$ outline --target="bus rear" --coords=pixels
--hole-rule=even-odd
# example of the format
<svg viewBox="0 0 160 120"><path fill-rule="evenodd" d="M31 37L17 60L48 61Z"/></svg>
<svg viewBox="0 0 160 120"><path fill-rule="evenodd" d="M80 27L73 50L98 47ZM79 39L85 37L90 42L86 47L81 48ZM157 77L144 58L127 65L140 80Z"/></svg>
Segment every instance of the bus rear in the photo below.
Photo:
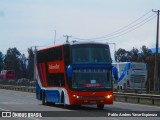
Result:
<svg viewBox="0 0 160 120"><path fill-rule="evenodd" d="M145 88L145 84L147 80L147 64L145 63L137 63L133 62L132 64L131 62L129 73L128 71L129 77L129 78L130 84L129 82L130 86L130 89L143 89Z"/></svg>
<svg viewBox="0 0 160 120"><path fill-rule="evenodd" d="M129 62L121 62L119 63L113 63L113 66L117 67L119 76L119 79L116 85L114 85L118 88L116 89L128 89L132 90L139 89L144 89L147 78L147 64L145 63Z"/></svg>

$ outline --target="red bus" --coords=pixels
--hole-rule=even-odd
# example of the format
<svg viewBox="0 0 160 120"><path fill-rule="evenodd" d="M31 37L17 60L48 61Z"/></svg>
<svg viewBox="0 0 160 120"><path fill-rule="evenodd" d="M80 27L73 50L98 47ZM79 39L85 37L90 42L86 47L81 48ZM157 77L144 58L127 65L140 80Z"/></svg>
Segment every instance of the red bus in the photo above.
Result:
<svg viewBox="0 0 160 120"><path fill-rule="evenodd" d="M112 68L110 50L108 44L100 43L84 43L76 42L71 44L68 43L44 49L37 52L37 62L36 71L37 75L36 90L36 95L37 99L42 101L42 104L46 104L49 102L67 105L91 105L96 104L98 109L103 109L105 104L113 104L113 87Z"/></svg>
<svg viewBox="0 0 160 120"><path fill-rule="evenodd" d="M15 70L2 70L0 76L2 80L13 79L15 79L16 78L16 74Z"/></svg>

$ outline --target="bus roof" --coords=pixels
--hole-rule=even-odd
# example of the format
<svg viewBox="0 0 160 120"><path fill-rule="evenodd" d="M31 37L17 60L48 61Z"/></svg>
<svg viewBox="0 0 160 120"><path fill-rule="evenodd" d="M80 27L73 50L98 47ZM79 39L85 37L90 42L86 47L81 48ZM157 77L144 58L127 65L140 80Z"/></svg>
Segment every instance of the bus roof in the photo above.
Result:
<svg viewBox="0 0 160 120"><path fill-rule="evenodd" d="M96 41L83 42L75 41L77 42L73 42L69 44L71 45L75 45L84 44L94 44L92 45L96 44L105 45L109 45L107 43L95 42Z"/></svg>
<svg viewBox="0 0 160 120"><path fill-rule="evenodd" d="M143 62L117 62L115 63L111 63L114 64L147 64Z"/></svg>
<svg viewBox="0 0 160 120"><path fill-rule="evenodd" d="M68 44L67 42L63 44L60 44L52 46L38 50L39 51L41 51L53 48L62 46L67 44L73 46L71 45L78 45L82 44L80 45L85 44L91 44L96 45L94 44L105 45L109 45L106 43L94 42L95 41L85 42L81 42L75 41L77 42L70 42L72 43L68 42Z"/></svg>
<svg viewBox="0 0 160 120"><path fill-rule="evenodd" d="M48 49L57 47L65 45L63 44L59 44L57 45L56 45L45 48L38 50L39 51L47 50Z"/></svg>

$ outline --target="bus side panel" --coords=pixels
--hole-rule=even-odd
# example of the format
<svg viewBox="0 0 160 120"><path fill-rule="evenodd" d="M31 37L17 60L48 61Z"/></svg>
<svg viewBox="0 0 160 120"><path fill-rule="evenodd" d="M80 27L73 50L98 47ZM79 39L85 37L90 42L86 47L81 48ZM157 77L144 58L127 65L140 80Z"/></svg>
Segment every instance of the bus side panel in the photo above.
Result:
<svg viewBox="0 0 160 120"><path fill-rule="evenodd" d="M123 87L127 87L127 81L128 77L127 72L130 68L130 63L127 63L123 64L119 64L119 76L120 76L118 85L121 87L119 88L126 89ZM124 86L124 85L125 85L126 86Z"/></svg>
<svg viewBox="0 0 160 120"><path fill-rule="evenodd" d="M41 100L41 89L38 83L38 81L36 81L36 98L39 100Z"/></svg>
<svg viewBox="0 0 160 120"><path fill-rule="evenodd" d="M60 94L58 90L47 90L45 91L46 95L46 101L49 102L61 103Z"/></svg>
<svg viewBox="0 0 160 120"><path fill-rule="evenodd" d="M42 93L42 83L43 85L42 80L42 75L40 69L40 64L37 64L37 65L36 69L37 67L36 71L37 80L36 81L36 97L38 100L42 100L42 95L41 97Z"/></svg>

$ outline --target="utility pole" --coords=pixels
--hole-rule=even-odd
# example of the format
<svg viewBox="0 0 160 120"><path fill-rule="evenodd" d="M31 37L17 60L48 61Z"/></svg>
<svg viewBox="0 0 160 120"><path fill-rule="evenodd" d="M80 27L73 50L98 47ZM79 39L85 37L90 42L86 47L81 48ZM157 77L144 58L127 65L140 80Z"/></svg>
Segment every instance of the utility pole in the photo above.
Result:
<svg viewBox="0 0 160 120"><path fill-rule="evenodd" d="M55 46L56 36L56 30L54 30L55 32L54 40L54 44Z"/></svg>
<svg viewBox="0 0 160 120"><path fill-rule="evenodd" d="M152 12L156 12L157 14L157 29L156 42L156 47L155 60L155 66L154 79L154 90L156 90L156 86L157 84L157 89L159 92L160 95L160 81L158 81L158 49L159 35L159 14L160 10L152 10Z"/></svg>
<svg viewBox="0 0 160 120"><path fill-rule="evenodd" d="M63 37L66 37L66 43L70 42L68 40L69 37L71 37L73 36L63 35Z"/></svg>
<svg viewBox="0 0 160 120"><path fill-rule="evenodd" d="M34 80L36 80L36 70L37 58L37 46L35 46L34 53Z"/></svg>

